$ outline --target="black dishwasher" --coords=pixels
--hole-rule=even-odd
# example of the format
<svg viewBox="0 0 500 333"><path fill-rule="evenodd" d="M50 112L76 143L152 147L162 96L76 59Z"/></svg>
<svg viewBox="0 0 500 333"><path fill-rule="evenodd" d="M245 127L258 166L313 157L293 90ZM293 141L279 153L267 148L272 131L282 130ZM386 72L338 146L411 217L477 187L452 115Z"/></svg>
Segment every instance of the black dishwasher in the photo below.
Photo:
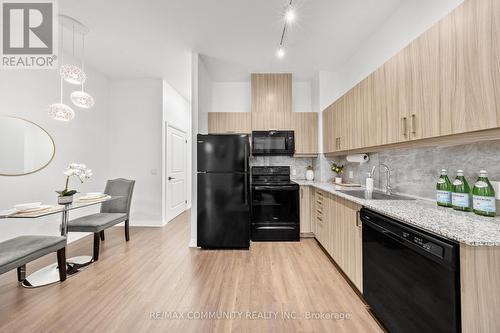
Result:
<svg viewBox="0 0 500 333"><path fill-rule="evenodd" d="M460 292L459 269L459 245L454 242L402 223L365 208L359 213L363 224L363 296L374 314L390 332L460 332Z"/></svg>

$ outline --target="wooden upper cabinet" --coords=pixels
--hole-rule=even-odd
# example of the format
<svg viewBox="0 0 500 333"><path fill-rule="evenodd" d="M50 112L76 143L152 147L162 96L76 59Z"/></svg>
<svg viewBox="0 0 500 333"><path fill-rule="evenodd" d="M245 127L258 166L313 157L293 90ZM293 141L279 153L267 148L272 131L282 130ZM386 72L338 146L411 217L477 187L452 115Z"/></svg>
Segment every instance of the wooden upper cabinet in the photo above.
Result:
<svg viewBox="0 0 500 333"><path fill-rule="evenodd" d="M364 125L365 131L368 127L371 139L368 143L375 145L382 145L388 143L386 126L388 121L387 110L387 100L385 67L380 67L371 75L373 82L373 88L372 109L369 117L370 121Z"/></svg>
<svg viewBox="0 0 500 333"><path fill-rule="evenodd" d="M386 133L386 143L391 144L407 140L407 131L404 122L407 120L400 116L400 90L402 87L400 84L400 78L402 70L400 68L401 61L399 60L400 55L398 54L390 59L383 65L384 75L384 96L386 103L386 122L383 126Z"/></svg>
<svg viewBox="0 0 500 333"><path fill-rule="evenodd" d="M408 136L410 140L435 137L440 135L440 86L439 60L439 26L435 25L413 42L407 49L405 53L405 66L408 72L406 79L408 80L409 89L407 93L410 97L408 99L408 114L409 132Z"/></svg>
<svg viewBox="0 0 500 333"><path fill-rule="evenodd" d="M283 130L290 130L292 125L291 121L292 103L292 74L252 74L251 80L252 92L252 130L270 130L274 129Z"/></svg>
<svg viewBox="0 0 500 333"><path fill-rule="evenodd" d="M340 141L340 150L356 149L363 147L363 139L364 135L363 130L363 117L365 116L363 108L363 97L364 99L361 83L357 85L346 94L346 105L340 121L345 125L341 127L343 134Z"/></svg>
<svg viewBox="0 0 500 333"><path fill-rule="evenodd" d="M334 120L333 120L335 108L335 104L333 104L322 112L323 138L323 149L325 153L335 152L335 146L337 137L337 133L335 132L334 125Z"/></svg>
<svg viewBox="0 0 500 333"><path fill-rule="evenodd" d="M492 56L492 61L493 63L491 72L493 76L493 81L495 96L495 101L497 112L497 124L500 128L500 1L491 1L493 2L492 6L493 6L492 10L493 20L492 24L493 26L493 40L492 45L493 49Z"/></svg>
<svg viewBox="0 0 500 333"><path fill-rule="evenodd" d="M500 0L466 0L465 2L390 59L385 64L354 87L332 105L332 111L323 115L327 121L324 130L325 153L335 153L409 141L495 128L500 127Z"/></svg>
<svg viewBox="0 0 500 333"><path fill-rule="evenodd" d="M252 132L251 125L251 112L209 112L208 115L208 134L222 134L235 133L248 134Z"/></svg>
<svg viewBox="0 0 500 333"><path fill-rule="evenodd" d="M346 128L344 121L347 112L346 105L346 98L343 96L323 111L323 149L325 153L332 153L347 149L348 139L347 135L349 134Z"/></svg>
<svg viewBox="0 0 500 333"><path fill-rule="evenodd" d="M486 0L467 0L439 23L439 45L440 59L439 66L440 70L441 134L454 134L498 127L500 118L498 106L500 82L499 77L499 45L500 13L498 1Z"/></svg>
<svg viewBox="0 0 500 333"><path fill-rule="evenodd" d="M292 128L295 133L295 155L318 155L318 114L315 112L292 112L291 116L292 122Z"/></svg>

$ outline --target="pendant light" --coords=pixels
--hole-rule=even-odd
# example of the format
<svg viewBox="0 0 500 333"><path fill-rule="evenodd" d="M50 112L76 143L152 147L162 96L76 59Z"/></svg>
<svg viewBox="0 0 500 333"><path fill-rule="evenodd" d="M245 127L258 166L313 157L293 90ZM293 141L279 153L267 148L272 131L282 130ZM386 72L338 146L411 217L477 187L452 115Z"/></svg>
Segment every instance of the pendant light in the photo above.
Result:
<svg viewBox="0 0 500 333"><path fill-rule="evenodd" d="M60 69L60 74L63 79L67 82L71 84L78 85L83 84L86 80L86 75L82 68L77 65L71 64L63 64ZM72 33L72 49L73 59L75 56L75 20L71 21ZM84 34L82 31L82 39Z"/></svg>
<svg viewBox="0 0 500 333"><path fill-rule="evenodd" d="M79 91L74 91L70 96L72 103L78 107L85 109L89 109L93 107L95 103L95 101L93 97L88 93L84 91L84 85L85 79L81 84L81 90ZM86 35L82 34L82 46L81 65L82 73L84 73L83 68L84 70L84 60L85 40L85 36Z"/></svg>
<svg viewBox="0 0 500 333"><path fill-rule="evenodd" d="M49 105L48 110L48 116L55 120L66 122L70 121L74 118L75 114L72 108L67 105L63 104L63 92L64 84L62 76L60 79L60 102ZM63 33L63 29L61 27L61 46L64 37ZM60 51L61 59L61 63L63 59L62 45Z"/></svg>
<svg viewBox="0 0 500 333"><path fill-rule="evenodd" d="M60 94L60 102L49 105L48 110L48 114L52 119L65 122L71 121L74 117L75 113L72 108L67 105L63 103L63 80L61 77L61 81L60 83L61 87Z"/></svg>

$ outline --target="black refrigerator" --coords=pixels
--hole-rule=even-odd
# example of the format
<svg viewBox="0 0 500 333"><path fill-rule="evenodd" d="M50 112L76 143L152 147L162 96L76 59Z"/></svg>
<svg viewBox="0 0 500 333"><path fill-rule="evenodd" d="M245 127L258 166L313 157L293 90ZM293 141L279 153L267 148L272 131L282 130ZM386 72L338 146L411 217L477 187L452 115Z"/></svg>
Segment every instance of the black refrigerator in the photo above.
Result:
<svg viewBox="0 0 500 333"><path fill-rule="evenodd" d="M250 242L250 179L249 164L250 146L249 135L204 135L198 134L197 141L197 241L198 247L215 249L220 248L249 248Z"/></svg>

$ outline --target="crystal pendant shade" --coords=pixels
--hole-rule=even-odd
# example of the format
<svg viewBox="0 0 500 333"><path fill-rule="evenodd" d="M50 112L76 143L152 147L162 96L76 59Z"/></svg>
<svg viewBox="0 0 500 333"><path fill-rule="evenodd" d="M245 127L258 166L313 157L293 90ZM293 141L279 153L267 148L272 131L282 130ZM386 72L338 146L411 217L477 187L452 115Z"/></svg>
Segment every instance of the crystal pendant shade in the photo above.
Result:
<svg viewBox="0 0 500 333"><path fill-rule="evenodd" d="M51 118L55 120L67 122L73 119L75 115L75 113L72 108L62 103L57 103L50 105L48 108L48 114Z"/></svg>
<svg viewBox="0 0 500 333"><path fill-rule="evenodd" d="M73 104L80 108L89 109L93 107L95 103L94 99L91 95L84 91L74 91L70 96L71 100Z"/></svg>
<svg viewBox="0 0 500 333"><path fill-rule="evenodd" d="M86 79L86 74L79 66L75 65L66 64L61 66L60 70L60 74L63 79L67 82L72 84L79 85L85 83Z"/></svg>

